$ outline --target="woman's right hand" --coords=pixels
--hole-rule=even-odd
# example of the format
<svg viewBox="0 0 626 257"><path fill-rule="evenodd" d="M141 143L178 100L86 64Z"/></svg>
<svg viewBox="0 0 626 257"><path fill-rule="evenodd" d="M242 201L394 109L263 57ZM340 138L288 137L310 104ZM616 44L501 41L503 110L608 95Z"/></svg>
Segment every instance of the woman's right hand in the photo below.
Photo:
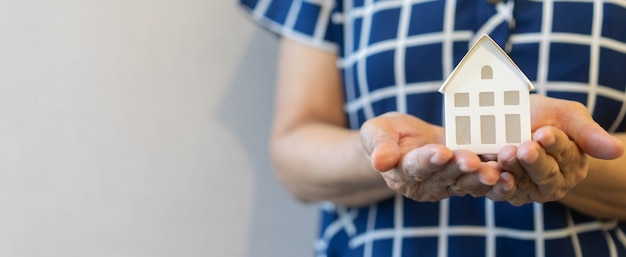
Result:
<svg viewBox="0 0 626 257"><path fill-rule="evenodd" d="M443 128L425 122L413 116L399 113L388 113L369 120L361 127L360 133L361 141L370 159L372 167L381 173L388 187L397 192L417 201L437 201L453 196L463 196L469 194L475 197L495 195L499 195L510 190L513 186L513 177L508 175L501 175L501 170L495 161L481 162L479 156L469 151L464 150L452 151L445 146L445 133Z"/></svg>

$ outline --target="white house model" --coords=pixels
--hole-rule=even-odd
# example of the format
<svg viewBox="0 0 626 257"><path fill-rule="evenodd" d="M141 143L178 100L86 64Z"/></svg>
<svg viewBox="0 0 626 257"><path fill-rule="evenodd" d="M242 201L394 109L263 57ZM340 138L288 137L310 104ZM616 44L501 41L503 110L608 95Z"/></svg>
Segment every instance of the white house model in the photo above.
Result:
<svg viewBox="0 0 626 257"><path fill-rule="evenodd" d="M534 89L529 80L505 52L488 35L483 35L472 47L443 84L439 91L444 94L446 143L447 147L453 150L462 149L469 150L477 154L496 154L504 145L517 145L531 139L529 92Z"/></svg>

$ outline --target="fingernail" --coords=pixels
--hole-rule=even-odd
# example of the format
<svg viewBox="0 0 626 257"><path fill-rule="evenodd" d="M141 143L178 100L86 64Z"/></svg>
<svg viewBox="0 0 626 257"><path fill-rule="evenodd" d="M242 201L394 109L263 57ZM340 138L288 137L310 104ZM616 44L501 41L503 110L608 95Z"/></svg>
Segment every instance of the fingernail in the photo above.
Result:
<svg viewBox="0 0 626 257"><path fill-rule="evenodd" d="M539 157L539 155L537 151L530 151L530 152L527 156L526 161L530 163L534 163Z"/></svg>
<svg viewBox="0 0 626 257"><path fill-rule="evenodd" d="M539 157L539 152L541 147L540 145L536 143L532 143L531 145L527 145L521 148L520 149L515 157L519 160L520 160L524 163L532 163L536 161Z"/></svg>
<svg viewBox="0 0 626 257"><path fill-rule="evenodd" d="M509 182L504 184L504 188L507 192L512 190L514 186L514 184Z"/></svg>
<svg viewBox="0 0 626 257"><path fill-rule="evenodd" d="M432 164L442 165L445 164L447 160L445 158L442 154L438 153L434 153L430 160Z"/></svg>
<svg viewBox="0 0 626 257"><path fill-rule="evenodd" d="M514 186L514 180L512 174L508 173L509 172L505 172L501 174L501 178L502 178L504 184L503 188L507 191L509 191L513 190Z"/></svg>
<svg viewBox="0 0 626 257"><path fill-rule="evenodd" d="M505 162L507 166L509 166L514 165L517 159L515 158L517 157L512 157L508 159Z"/></svg>
<svg viewBox="0 0 626 257"><path fill-rule="evenodd" d="M494 184L498 181L492 181L494 182L489 181L485 176L479 176L479 180L482 184L487 185L491 185L489 186L496 185Z"/></svg>

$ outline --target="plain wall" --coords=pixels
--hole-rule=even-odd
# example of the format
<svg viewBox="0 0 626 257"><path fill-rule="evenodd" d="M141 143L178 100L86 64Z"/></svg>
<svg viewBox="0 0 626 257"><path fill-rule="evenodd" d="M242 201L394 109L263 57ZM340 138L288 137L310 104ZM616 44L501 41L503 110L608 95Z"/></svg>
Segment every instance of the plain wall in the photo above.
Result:
<svg viewBox="0 0 626 257"><path fill-rule="evenodd" d="M234 256L311 256L317 218L316 208L296 203L273 177L267 151L267 138L271 119L277 39L248 21L235 1L197 0L158 1L150 0L2 0L0 6L0 256L24 257L47 256Z"/></svg>

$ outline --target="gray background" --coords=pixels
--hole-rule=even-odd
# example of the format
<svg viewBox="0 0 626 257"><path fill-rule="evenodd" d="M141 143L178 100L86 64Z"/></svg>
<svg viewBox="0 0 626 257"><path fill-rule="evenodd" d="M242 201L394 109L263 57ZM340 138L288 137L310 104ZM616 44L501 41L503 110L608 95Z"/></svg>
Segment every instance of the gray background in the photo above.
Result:
<svg viewBox="0 0 626 257"><path fill-rule="evenodd" d="M0 5L0 256L24 257L45 256L273 256L311 256L317 218L315 207L302 205L291 199L273 176L266 148L271 117L277 44L277 39L251 23L234 1L214 0L54 0L1 0Z"/></svg>

